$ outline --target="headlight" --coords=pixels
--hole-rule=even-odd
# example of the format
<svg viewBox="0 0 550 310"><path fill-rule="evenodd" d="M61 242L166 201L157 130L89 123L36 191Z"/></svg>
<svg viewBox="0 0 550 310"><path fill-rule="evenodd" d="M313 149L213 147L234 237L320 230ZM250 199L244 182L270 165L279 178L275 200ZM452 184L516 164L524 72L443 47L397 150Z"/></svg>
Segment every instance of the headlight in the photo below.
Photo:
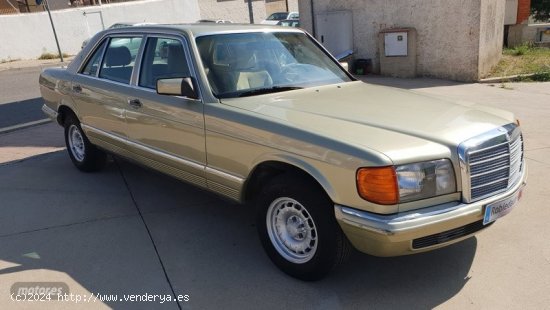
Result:
<svg viewBox="0 0 550 310"><path fill-rule="evenodd" d="M357 187L359 195L364 199L379 204L388 205L392 204L403 203L452 193L456 191L456 181L453 167L451 163L448 159L437 160L397 166L376 167L360 168L357 172Z"/></svg>
<svg viewBox="0 0 550 310"><path fill-rule="evenodd" d="M449 160L445 159L431 161L397 166L396 171L398 182L400 202L406 202L438 196L455 192L456 190L456 181L452 164Z"/></svg>

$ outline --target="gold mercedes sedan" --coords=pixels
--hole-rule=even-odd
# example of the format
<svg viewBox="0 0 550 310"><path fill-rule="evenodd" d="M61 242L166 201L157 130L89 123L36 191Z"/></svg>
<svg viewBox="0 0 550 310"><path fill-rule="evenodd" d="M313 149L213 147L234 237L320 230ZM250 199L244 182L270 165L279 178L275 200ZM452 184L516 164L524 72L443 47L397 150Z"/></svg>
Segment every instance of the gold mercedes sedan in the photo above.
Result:
<svg viewBox="0 0 550 310"><path fill-rule="evenodd" d="M512 113L479 105L468 105L441 100L393 88L371 85L356 80L316 41L302 30L268 25L230 25L190 24L186 25L150 25L106 30L95 35L66 69L52 68L44 70L40 77L40 87L45 103L43 111L63 126L69 157L77 168L86 172L97 171L105 165L107 153L116 154L246 205L255 213L260 240L269 258L285 273L304 280L319 280L346 258L353 248L375 256L396 256L432 250L469 238L511 211L521 197L527 174L523 153L523 139L519 123Z"/></svg>

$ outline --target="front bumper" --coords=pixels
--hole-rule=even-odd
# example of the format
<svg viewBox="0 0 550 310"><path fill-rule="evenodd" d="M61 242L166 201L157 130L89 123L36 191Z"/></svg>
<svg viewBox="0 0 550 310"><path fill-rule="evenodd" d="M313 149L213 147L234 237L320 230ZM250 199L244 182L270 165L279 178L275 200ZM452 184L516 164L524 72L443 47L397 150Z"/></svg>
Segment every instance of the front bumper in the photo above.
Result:
<svg viewBox="0 0 550 310"><path fill-rule="evenodd" d="M339 205L335 205L335 215L342 229L352 244L359 250L365 253L377 256L396 256L428 251L461 241L472 236L477 232L490 225L480 227L470 234L467 230L476 225L475 223L483 220L484 207L488 204L507 198L523 190L527 180L527 168L525 164L521 181L506 191L482 200L467 204L456 202L452 202L416 210L389 215L376 214ZM455 234L455 238L448 238L441 243L417 249L413 248L413 240L442 233L449 236Z"/></svg>

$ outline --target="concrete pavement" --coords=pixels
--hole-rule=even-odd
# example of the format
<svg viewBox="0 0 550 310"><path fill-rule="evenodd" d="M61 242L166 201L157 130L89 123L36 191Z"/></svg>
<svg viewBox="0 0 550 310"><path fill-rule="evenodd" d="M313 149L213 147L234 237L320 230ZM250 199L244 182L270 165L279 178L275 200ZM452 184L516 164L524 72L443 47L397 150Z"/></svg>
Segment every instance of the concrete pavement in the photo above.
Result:
<svg viewBox="0 0 550 310"><path fill-rule="evenodd" d="M9 62L0 64L0 134L2 133L36 125L38 123L46 123L47 119L40 109L43 104L39 89L38 81L38 77L41 71L45 68L54 66L66 66L69 62L60 63L59 60L26 60L22 61Z"/></svg>
<svg viewBox="0 0 550 310"><path fill-rule="evenodd" d="M398 258L378 258L356 253L348 263L320 282L308 283L297 281L279 272L264 254L256 235L252 213L247 209L150 170L119 160L110 162L105 171L89 174L77 172L63 149L62 129L53 123L0 136L0 218L0 309L20 308L39 309L77 308L168 309L218 308L239 309L261 308L338 309L381 308L502 309L546 309L550 303L550 250L547 200L550 195L546 180L550 170L550 126L547 121L550 116L550 83L496 85L464 84L428 79L405 80L367 76L366 81L404 88L429 95L464 101L481 103L514 111L521 120L526 140L526 156L529 167L529 183L522 201L513 212L479 235L464 242L433 252ZM67 283L73 294L128 294L189 295L189 301L178 303L103 301L74 303L57 301L35 303L10 301L9 292L12 283L24 281L58 281Z"/></svg>

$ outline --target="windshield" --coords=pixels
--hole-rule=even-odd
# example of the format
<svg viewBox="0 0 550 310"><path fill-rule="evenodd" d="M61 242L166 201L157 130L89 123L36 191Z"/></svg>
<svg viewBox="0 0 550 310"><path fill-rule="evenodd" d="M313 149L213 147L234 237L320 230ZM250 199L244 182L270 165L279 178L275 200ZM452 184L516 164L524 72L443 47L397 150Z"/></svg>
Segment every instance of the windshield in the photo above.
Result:
<svg viewBox="0 0 550 310"><path fill-rule="evenodd" d="M262 32L257 33L223 34L204 36L197 38L198 49L213 93L219 98L229 98L255 95L268 92L289 90L351 81L350 77L326 54L310 39L302 32Z"/></svg>
<svg viewBox="0 0 550 310"><path fill-rule="evenodd" d="M268 20L283 20L287 18L288 14L289 13L284 12L280 12L278 13L274 13L270 15L267 19Z"/></svg>

